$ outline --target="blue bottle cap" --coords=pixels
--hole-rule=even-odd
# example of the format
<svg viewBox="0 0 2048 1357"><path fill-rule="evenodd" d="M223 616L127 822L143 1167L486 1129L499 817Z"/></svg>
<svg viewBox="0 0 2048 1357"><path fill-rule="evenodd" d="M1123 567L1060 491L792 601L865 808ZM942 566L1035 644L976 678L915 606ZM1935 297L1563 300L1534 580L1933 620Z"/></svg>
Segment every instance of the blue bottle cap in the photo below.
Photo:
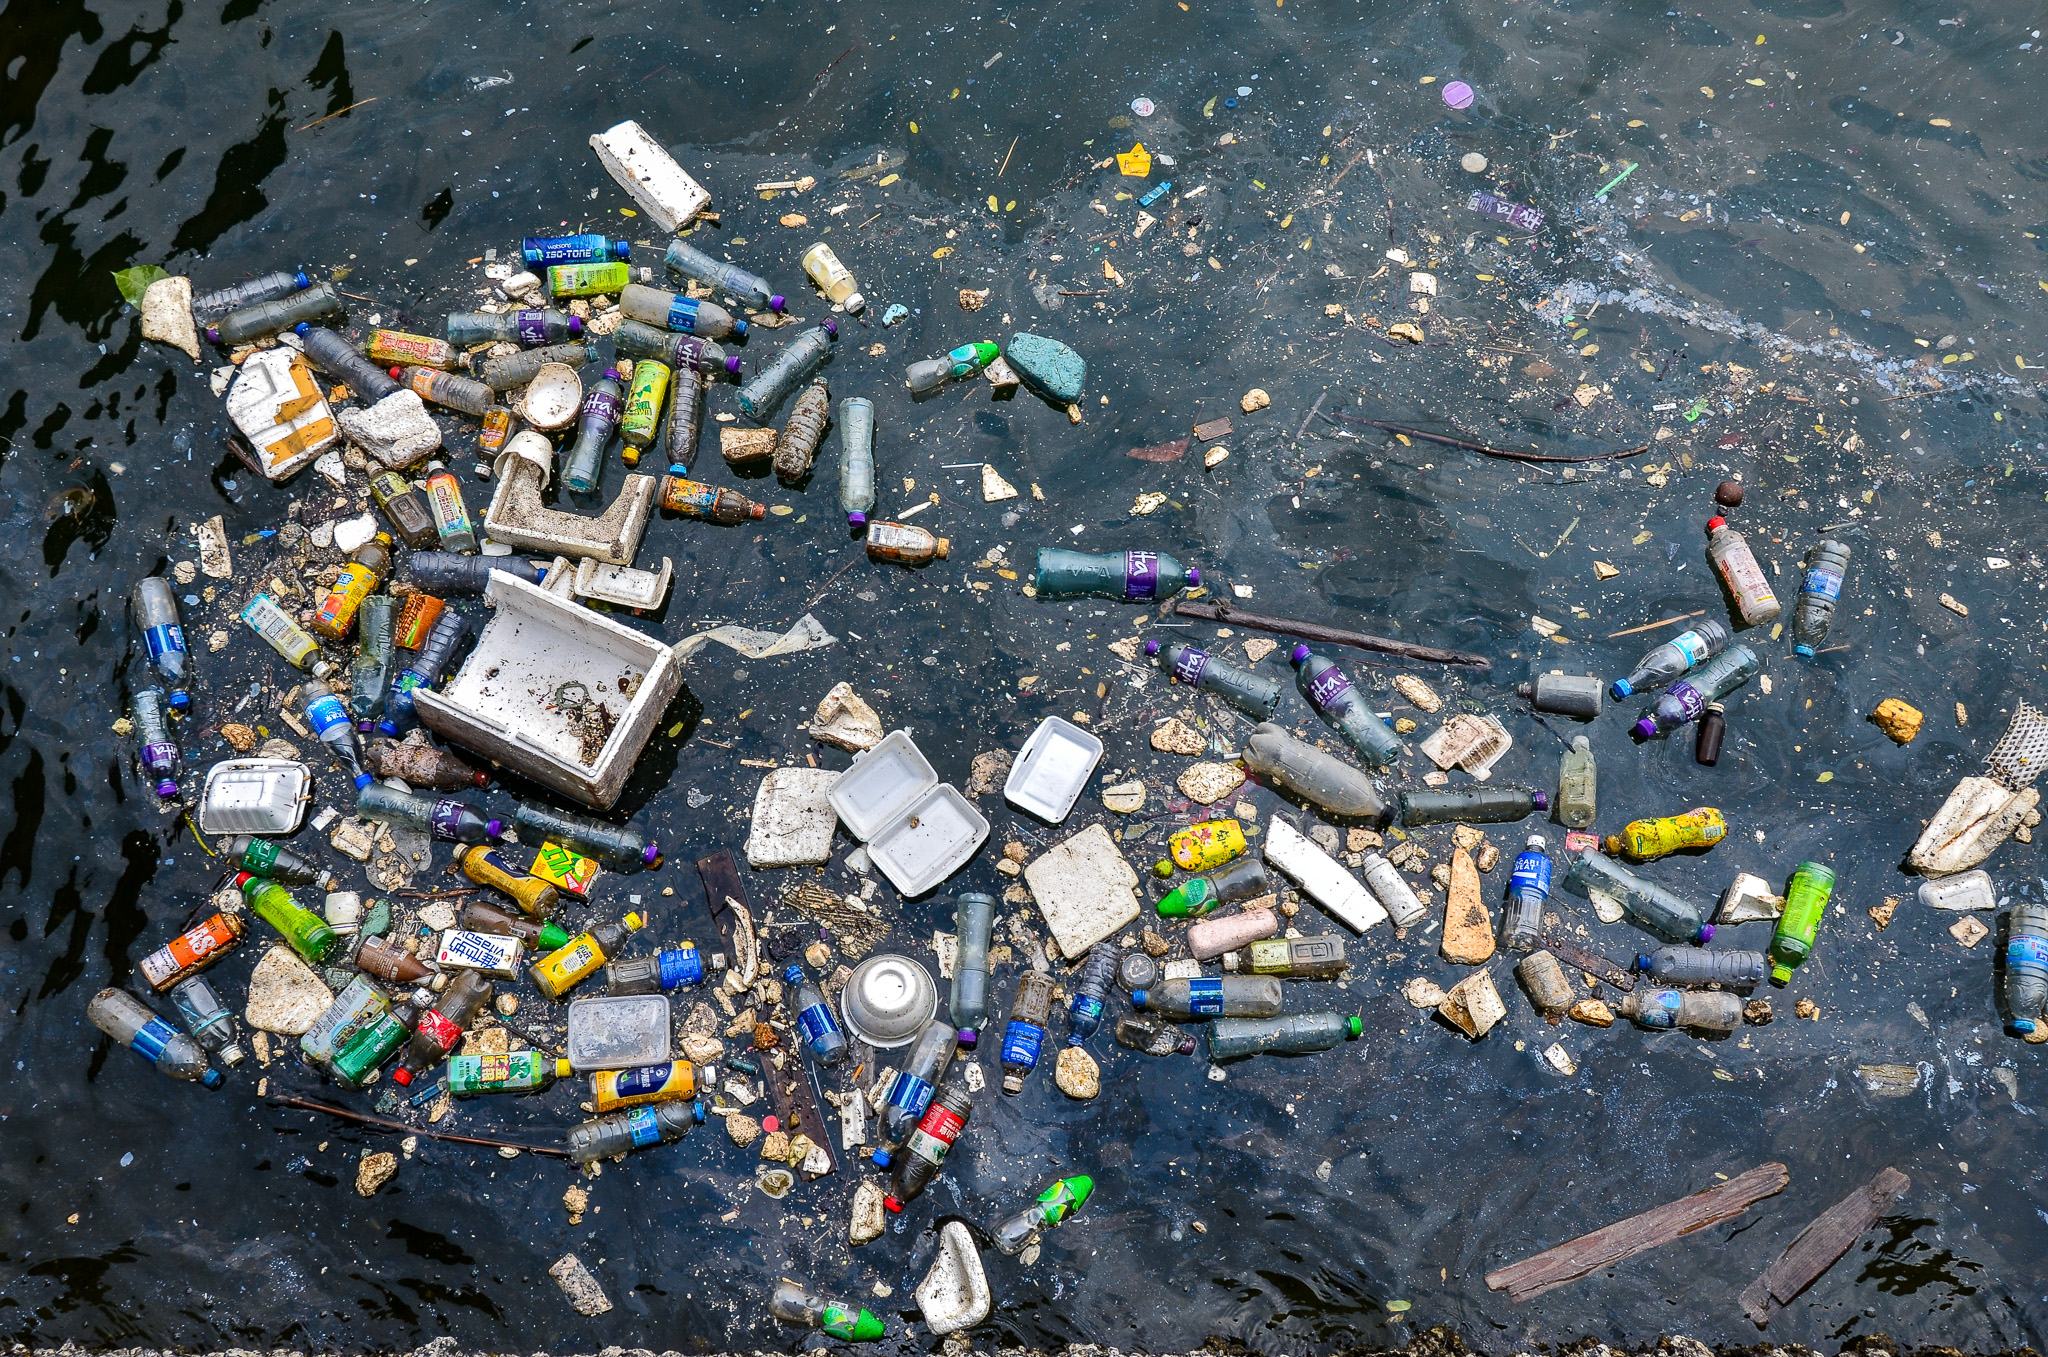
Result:
<svg viewBox="0 0 2048 1357"><path fill-rule="evenodd" d="M387 737L396 738L402 733L394 723L387 717L378 721L376 726L377 732Z"/></svg>
<svg viewBox="0 0 2048 1357"><path fill-rule="evenodd" d="M803 984L805 978L801 966L793 962L786 967L783 978L786 983L797 985Z"/></svg>
<svg viewBox="0 0 2048 1357"><path fill-rule="evenodd" d="M1802 643L1795 646L1795 654L1807 658L1812 658L1815 653L1812 647Z"/></svg>
<svg viewBox="0 0 2048 1357"><path fill-rule="evenodd" d="M224 1077L220 1071L216 1069L209 1068L201 1077L201 1084L208 1089L218 1089L224 1082Z"/></svg>
<svg viewBox="0 0 2048 1357"><path fill-rule="evenodd" d="M1148 991L1143 989L1138 989L1131 992L1133 1007L1141 1009L1146 1007Z"/></svg>
<svg viewBox="0 0 2048 1357"><path fill-rule="evenodd" d="M750 327L750 322L743 318L735 318L733 322L735 336L743 337L747 334Z"/></svg>
<svg viewBox="0 0 2048 1357"><path fill-rule="evenodd" d="M374 780L370 774L366 773L357 773L354 778L354 784L357 790L359 791L368 785Z"/></svg>
<svg viewBox="0 0 2048 1357"><path fill-rule="evenodd" d="M293 332L297 335L303 338L311 327L309 323L301 321L293 327ZM301 287L305 286L302 282Z"/></svg>
<svg viewBox="0 0 2048 1357"><path fill-rule="evenodd" d="M871 1154L870 1158L874 1166L881 1169L888 1169L892 1162L892 1156L888 1150L879 1148Z"/></svg>
<svg viewBox="0 0 2048 1357"><path fill-rule="evenodd" d="M1620 678L1613 682L1610 690L1613 697L1618 700L1626 698L1632 694L1633 690L1632 686L1626 678Z"/></svg>
<svg viewBox="0 0 2048 1357"><path fill-rule="evenodd" d="M2016 1018L2013 1023L2013 1028L2015 1032L2023 1035L2032 1033L2035 1029L2035 1023L2029 1019L2020 1019Z"/></svg>
<svg viewBox="0 0 2048 1357"><path fill-rule="evenodd" d="M1635 959L1636 968L1647 973L1652 967L1652 959L1649 955L1638 953Z"/></svg>
<svg viewBox="0 0 2048 1357"><path fill-rule="evenodd" d="M175 689L170 693L168 701L173 710L183 711L191 706L191 700L189 693L181 689Z"/></svg>
<svg viewBox="0 0 2048 1357"><path fill-rule="evenodd" d="M611 248L617 260L623 261L629 258L631 247L631 241L623 239L617 239L612 242Z"/></svg>
<svg viewBox="0 0 2048 1357"><path fill-rule="evenodd" d="M296 286L301 289L309 288L312 284L312 280L302 268L295 272L294 279Z"/></svg>

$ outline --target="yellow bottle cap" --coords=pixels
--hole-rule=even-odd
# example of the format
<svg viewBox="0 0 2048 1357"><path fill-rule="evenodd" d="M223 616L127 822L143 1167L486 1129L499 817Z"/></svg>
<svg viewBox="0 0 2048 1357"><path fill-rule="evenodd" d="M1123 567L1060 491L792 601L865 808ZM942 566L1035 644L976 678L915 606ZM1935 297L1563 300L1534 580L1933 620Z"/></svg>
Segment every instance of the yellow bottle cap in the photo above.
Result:
<svg viewBox="0 0 2048 1357"><path fill-rule="evenodd" d="M569 1061L565 1058L558 1058L555 1062L555 1073L557 1077L568 1077L573 1072Z"/></svg>
<svg viewBox="0 0 2048 1357"><path fill-rule="evenodd" d="M622 919L623 926L630 931L636 931L643 927L645 922L644 918L637 912L628 912Z"/></svg>

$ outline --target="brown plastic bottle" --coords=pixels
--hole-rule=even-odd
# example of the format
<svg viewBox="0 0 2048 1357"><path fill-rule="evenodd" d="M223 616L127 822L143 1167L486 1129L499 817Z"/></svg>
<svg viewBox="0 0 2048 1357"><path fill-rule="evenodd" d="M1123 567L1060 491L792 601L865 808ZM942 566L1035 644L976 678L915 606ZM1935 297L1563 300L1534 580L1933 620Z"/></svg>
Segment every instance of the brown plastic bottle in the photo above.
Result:
<svg viewBox="0 0 2048 1357"><path fill-rule="evenodd" d="M489 775L474 768L449 751L406 741L379 740L370 745L364 756L365 768L380 778L395 777L415 788L424 787L447 791L459 791L486 786Z"/></svg>
<svg viewBox="0 0 2048 1357"><path fill-rule="evenodd" d="M436 972L431 968L384 937L372 937L363 940L357 950L354 960L359 969L383 979L400 983L413 983L426 980Z"/></svg>
<svg viewBox="0 0 2048 1357"><path fill-rule="evenodd" d="M868 524L866 540L867 554L871 560L908 565L924 565L935 559L947 559L951 542L920 527L882 520L873 520Z"/></svg>
<svg viewBox="0 0 2048 1357"><path fill-rule="evenodd" d="M451 983L435 1007L421 1014L412 1041L400 1066L393 1071L393 1079L401 1085L408 1085L419 1075L440 1062L458 1043L463 1033L492 997L492 983L478 971L462 970Z"/></svg>

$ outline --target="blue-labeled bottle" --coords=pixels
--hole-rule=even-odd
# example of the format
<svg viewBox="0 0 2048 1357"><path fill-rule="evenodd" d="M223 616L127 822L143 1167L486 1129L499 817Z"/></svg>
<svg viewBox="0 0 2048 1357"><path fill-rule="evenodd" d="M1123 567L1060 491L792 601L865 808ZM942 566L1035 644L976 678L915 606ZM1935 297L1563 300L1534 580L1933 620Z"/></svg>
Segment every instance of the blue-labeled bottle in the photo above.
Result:
<svg viewBox="0 0 2048 1357"><path fill-rule="evenodd" d="M941 1083L957 1048L955 1031L947 1021L936 1018L928 1022L915 1039L901 1069L893 1078L879 1110L881 1144L870 1158L878 1168L890 1167L894 1151L915 1127L930 1102L936 1087Z"/></svg>
<svg viewBox="0 0 2048 1357"><path fill-rule="evenodd" d="M623 239L612 240L601 234L593 233L554 237L524 237L522 243L524 261L530 265L548 265L591 262L624 261L630 257L631 243Z"/></svg>
<svg viewBox="0 0 2048 1357"><path fill-rule="evenodd" d="M1034 970L1025 973L1020 981L1000 1050L1004 1093L1013 1095L1021 1092L1025 1078L1035 1069L1041 1053L1055 989L1049 976Z"/></svg>
<svg viewBox="0 0 2048 1357"><path fill-rule="evenodd" d="M204 1049L192 1038L184 1035L126 991L111 988L100 991L88 1006L88 1019L101 1031L131 1049L169 1077L202 1083L206 1088L219 1088L225 1077L209 1065Z"/></svg>
<svg viewBox="0 0 2048 1357"><path fill-rule="evenodd" d="M729 336L746 337L750 326L745 318L735 316L717 304L660 288L634 284L622 290L619 309L628 318L676 332L696 335L714 340Z"/></svg>
<svg viewBox="0 0 2048 1357"><path fill-rule="evenodd" d="M1845 542L1825 538L1809 551L1794 619L1795 654L1808 658L1815 656L1815 648L1826 636L1838 605L1839 596L1852 550Z"/></svg>
<svg viewBox="0 0 2048 1357"><path fill-rule="evenodd" d="M2007 947L2006 998L2015 1032L2026 1035L2034 1032L2048 1010L2048 905L2024 902L2015 905L2009 919L2009 939Z"/></svg>
<svg viewBox="0 0 2048 1357"><path fill-rule="evenodd" d="M666 993L702 982L705 972L701 956L693 943L684 942L680 947L663 951L654 956L609 963L606 968L607 992L613 996Z"/></svg>
<svg viewBox="0 0 2048 1357"><path fill-rule="evenodd" d="M600 487L605 451L622 418L623 394L618 369L608 368L604 377L586 393L579 418L577 438L564 464L562 485L574 494L592 494Z"/></svg>
<svg viewBox="0 0 2048 1357"><path fill-rule="evenodd" d="M1541 935L1543 910L1551 892L1552 864L1545 849L1546 841L1543 835L1533 834L1527 837L1525 849L1515 859L1509 882L1503 930L1505 945L1513 950L1527 951L1537 947Z"/></svg>
<svg viewBox="0 0 2048 1357"><path fill-rule="evenodd" d="M795 1006L804 1044L819 1064L830 1065L845 1060L849 1047L847 1037L829 1002L814 982L807 978L801 966L791 962L784 972L784 982L796 989Z"/></svg>
<svg viewBox="0 0 2048 1357"><path fill-rule="evenodd" d="M347 764L358 787L371 780L362 767L362 748L356 725L339 690L325 679L309 679L304 688L306 719L318 739Z"/></svg>
<svg viewBox="0 0 2048 1357"><path fill-rule="evenodd" d="M444 611L436 619L424 645L414 652L394 679L386 698L384 714L377 724L379 733L394 738L403 735L417 719L413 695L417 688L434 686L440 681L467 632L467 620L451 611Z"/></svg>
<svg viewBox="0 0 2048 1357"><path fill-rule="evenodd" d="M1724 624L1708 618L1672 640L1653 648L1645 653L1628 676L1615 680L1611 687L1612 695L1618 700L1669 682L1722 652L1730 641L1730 633Z"/></svg>
<svg viewBox="0 0 2048 1357"><path fill-rule="evenodd" d="M1389 724L1376 714L1339 665L1312 652L1307 645L1297 645L1290 654L1297 674L1297 686L1323 721L1344 738L1360 756L1372 764L1390 767L1397 763L1404 748Z"/></svg>
<svg viewBox="0 0 2048 1357"><path fill-rule="evenodd" d="M169 581L161 576L151 576L138 581L133 591L131 607L135 624L142 632L150 663L160 675L168 689L168 703L173 711L182 711L190 706L190 698L183 685L189 657L175 595Z"/></svg>
<svg viewBox="0 0 2048 1357"><path fill-rule="evenodd" d="M1082 1045L1099 1030L1105 1011L1105 1002L1117 971L1121 951L1112 940L1095 944L1074 977L1074 991L1070 999L1070 1027L1068 1042L1074 1046Z"/></svg>

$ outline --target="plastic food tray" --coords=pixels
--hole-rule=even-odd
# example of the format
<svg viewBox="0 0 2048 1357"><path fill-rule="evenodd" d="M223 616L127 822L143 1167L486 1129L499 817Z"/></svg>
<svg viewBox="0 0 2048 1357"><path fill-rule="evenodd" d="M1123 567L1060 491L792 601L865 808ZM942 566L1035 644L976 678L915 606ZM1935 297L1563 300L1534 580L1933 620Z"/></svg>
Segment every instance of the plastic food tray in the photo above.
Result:
<svg viewBox="0 0 2048 1357"><path fill-rule="evenodd" d="M1016 758L1003 790L1007 802L1053 824L1063 821L1071 811L1105 751L1099 738L1062 718L1049 715L1033 732Z"/></svg>
<svg viewBox="0 0 2048 1357"><path fill-rule="evenodd" d="M572 1001L567 1010L566 1056L575 1072L643 1067L672 1059L669 1004L665 995L597 997Z"/></svg>
<svg viewBox="0 0 2048 1357"><path fill-rule="evenodd" d="M202 792L198 818L201 831L208 834L287 835L299 828L311 800L312 776L304 764L291 760L258 758L226 760L210 768Z"/></svg>
<svg viewBox="0 0 2048 1357"><path fill-rule="evenodd" d="M827 797L836 815L849 831L867 845L870 858L905 897L917 897L936 887L966 863L989 835L989 823L951 784L942 783L906 730L897 730L862 755L832 784Z"/></svg>

